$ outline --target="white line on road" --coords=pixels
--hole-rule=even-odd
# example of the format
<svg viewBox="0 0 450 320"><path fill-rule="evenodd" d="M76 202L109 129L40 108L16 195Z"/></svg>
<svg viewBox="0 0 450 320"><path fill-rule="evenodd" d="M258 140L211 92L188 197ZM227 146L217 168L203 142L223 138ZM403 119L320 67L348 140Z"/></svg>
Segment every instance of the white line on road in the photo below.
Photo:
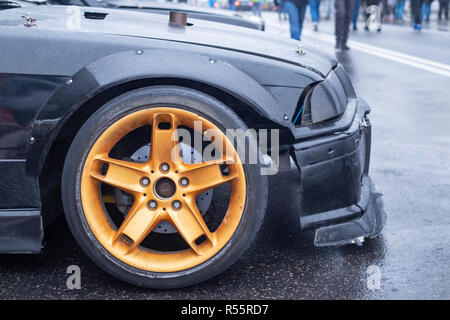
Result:
<svg viewBox="0 0 450 320"><path fill-rule="evenodd" d="M386 59L400 63L448 77L450 77L450 65L410 55L387 49L382 48L352 40L349 40L349 44L351 48ZM319 32L313 32L309 30L303 30L303 34L308 37L321 40L330 43L335 43L335 37L332 35L326 34ZM281 29L279 25L270 23L270 25L276 29Z"/></svg>
<svg viewBox="0 0 450 320"><path fill-rule="evenodd" d="M398 52L366 44L353 40L349 40L349 45L353 48L363 52L378 56L387 59L408 65L421 69L439 74L450 77L450 65L448 65L430 60L421 58ZM317 32L312 33L308 30L305 30L305 35L310 36L308 37L318 38L326 42L335 43L335 39L334 36L329 35Z"/></svg>
<svg viewBox="0 0 450 320"><path fill-rule="evenodd" d="M403 53L370 45L353 40L349 40L348 43L356 49L369 53L373 53L381 57L414 66L433 72L435 72L436 68L439 68L450 71L450 66L446 64L434 61L413 56ZM334 36L317 32L312 33L308 30L305 30L305 35L316 38L320 38L322 40L333 43L336 41ZM440 72L436 72L445 75L450 76L450 72ZM424 65L430 66L435 68L424 68L423 64Z"/></svg>

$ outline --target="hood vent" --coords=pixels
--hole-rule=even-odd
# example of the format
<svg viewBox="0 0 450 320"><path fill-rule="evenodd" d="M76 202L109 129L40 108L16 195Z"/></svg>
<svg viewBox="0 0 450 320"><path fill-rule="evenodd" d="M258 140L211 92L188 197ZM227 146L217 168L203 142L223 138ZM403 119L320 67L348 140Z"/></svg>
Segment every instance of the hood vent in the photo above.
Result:
<svg viewBox="0 0 450 320"><path fill-rule="evenodd" d="M108 14L109 13L97 12L90 12L86 11L85 13L84 11L84 17L87 19L101 20L105 19L105 18Z"/></svg>

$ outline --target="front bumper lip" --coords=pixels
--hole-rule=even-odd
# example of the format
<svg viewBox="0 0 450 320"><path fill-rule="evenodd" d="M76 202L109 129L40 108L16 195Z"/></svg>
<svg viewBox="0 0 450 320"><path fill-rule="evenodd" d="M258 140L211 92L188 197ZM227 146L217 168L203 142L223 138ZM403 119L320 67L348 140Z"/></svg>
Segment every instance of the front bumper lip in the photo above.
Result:
<svg viewBox="0 0 450 320"><path fill-rule="evenodd" d="M373 238L380 234L386 222L386 215L382 198L382 194L378 192L374 183L366 174L362 180L361 197L359 202L354 206L359 208L360 214L358 218L345 222L318 228L315 232L314 244L317 246L336 246L348 244L361 244L365 238ZM333 215L333 212L323 213L324 214ZM335 210L334 214L339 215L338 210Z"/></svg>
<svg viewBox="0 0 450 320"><path fill-rule="evenodd" d="M324 224L337 223L347 219L354 218L360 213L360 209L356 206L360 199L362 177L368 173L370 159L371 137L371 124L366 116L370 109L365 102L360 99L351 124L345 131L337 131L321 137L299 142L293 145L292 152L301 175L302 195L302 203L300 223L303 230L320 227ZM338 214L336 219L327 217L331 211Z"/></svg>
<svg viewBox="0 0 450 320"><path fill-rule="evenodd" d="M315 229L315 246L341 245L354 243L359 244L367 237L373 238L380 233L386 221L380 193L376 191L376 187L368 175L369 169L371 142L371 123L367 116L370 110L367 104L359 98L358 103L350 126L344 131L334 131L333 133L299 142L293 145L293 152L301 178L302 194L300 218L300 224L301 230Z"/></svg>

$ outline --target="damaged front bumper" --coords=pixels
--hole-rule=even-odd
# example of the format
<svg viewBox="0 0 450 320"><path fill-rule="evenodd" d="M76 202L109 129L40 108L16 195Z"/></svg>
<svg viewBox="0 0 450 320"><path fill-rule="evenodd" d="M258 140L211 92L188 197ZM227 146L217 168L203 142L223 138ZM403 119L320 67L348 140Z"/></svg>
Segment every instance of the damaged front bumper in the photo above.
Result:
<svg viewBox="0 0 450 320"><path fill-rule="evenodd" d="M361 197L360 201L355 206L358 213L354 214L356 218L343 222L326 226L320 227L316 229L314 243L317 246L335 246L349 244L354 244L361 245L365 238L373 238L380 234L384 226L386 220L386 216L382 200L381 193L377 192L374 184L368 176L363 176ZM332 215L333 211L327 214Z"/></svg>
<svg viewBox="0 0 450 320"><path fill-rule="evenodd" d="M368 175L371 143L371 125L367 115L370 110L369 106L362 100L358 98L356 111L352 123L346 130L337 132L317 138L306 140L293 145L293 153L301 176L302 194L302 202L300 220L301 230L315 229L315 246L325 246L351 244L361 244L366 237L373 238L380 233L385 223L386 218L382 203L381 194L377 192L374 184Z"/></svg>

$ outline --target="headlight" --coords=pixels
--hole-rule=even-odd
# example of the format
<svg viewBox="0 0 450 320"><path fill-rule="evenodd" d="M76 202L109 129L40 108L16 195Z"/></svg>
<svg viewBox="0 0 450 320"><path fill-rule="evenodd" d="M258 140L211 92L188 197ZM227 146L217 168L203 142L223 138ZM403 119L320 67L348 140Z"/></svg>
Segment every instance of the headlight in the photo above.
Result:
<svg viewBox="0 0 450 320"><path fill-rule="evenodd" d="M298 103L297 109L294 114L293 123L296 125L304 125L313 124L336 118L344 112L350 99L356 98L355 92L347 75L341 65L337 65L328 75L325 80L311 84L304 89Z"/></svg>

